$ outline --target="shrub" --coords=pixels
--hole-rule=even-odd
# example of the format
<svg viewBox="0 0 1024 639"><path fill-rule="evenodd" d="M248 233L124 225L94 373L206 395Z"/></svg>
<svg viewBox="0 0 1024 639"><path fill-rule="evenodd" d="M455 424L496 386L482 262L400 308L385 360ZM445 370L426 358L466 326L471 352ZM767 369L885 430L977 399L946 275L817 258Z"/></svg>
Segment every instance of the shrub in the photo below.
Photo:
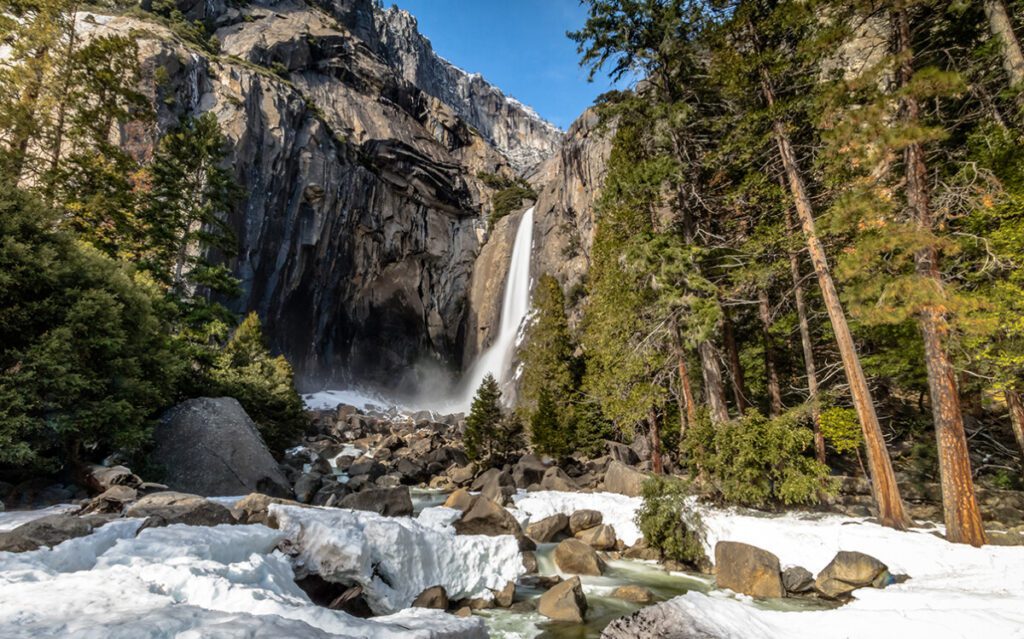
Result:
<svg viewBox="0 0 1024 639"><path fill-rule="evenodd" d="M837 407L830 407L820 412L820 423L822 434L828 443L840 454L858 450L863 440L862 430L855 411L853 409Z"/></svg>
<svg viewBox="0 0 1024 639"><path fill-rule="evenodd" d="M691 564L695 563L705 557L703 543L704 531L702 522L698 514L687 508L688 486L683 480L673 477L658 475L646 480L642 487L643 502L634 519L642 533L647 544L661 552L663 558Z"/></svg>
<svg viewBox="0 0 1024 639"><path fill-rule="evenodd" d="M485 186L496 191L493 197L493 208L488 220L491 226L506 215L522 206L524 199L536 199L537 194L523 178L511 178L492 173L481 171L476 175Z"/></svg>
<svg viewBox="0 0 1024 639"><path fill-rule="evenodd" d="M755 410L749 410L740 420L714 425L705 412L686 430L682 446L689 456L691 466L708 480L715 495L726 502L759 507L774 503L791 504L817 503L824 493L834 493L837 488L834 481L829 481L829 468L807 455L813 439L812 431L798 425L803 411L792 411L770 420Z"/></svg>
<svg viewBox="0 0 1024 639"><path fill-rule="evenodd" d="M216 356L210 375L216 394L235 397L257 425L265 442L273 452L280 453L297 441L305 430L307 419L301 399L294 388L292 368L286 358L272 356L266 345L258 316L251 312L237 328L221 352Z"/></svg>

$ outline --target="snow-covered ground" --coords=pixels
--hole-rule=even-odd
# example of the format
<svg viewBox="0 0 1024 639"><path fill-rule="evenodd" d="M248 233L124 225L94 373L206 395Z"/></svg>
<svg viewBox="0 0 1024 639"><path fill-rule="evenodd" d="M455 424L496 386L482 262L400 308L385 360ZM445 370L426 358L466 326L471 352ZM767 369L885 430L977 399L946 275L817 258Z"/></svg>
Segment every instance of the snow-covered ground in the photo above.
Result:
<svg viewBox="0 0 1024 639"><path fill-rule="evenodd" d="M311 571L337 581L354 581L362 585L369 604L377 612L389 612L408 607L419 593L431 586L443 585L452 601L464 598L492 598L491 590L499 590L525 572L517 541L511 536L456 535L450 524L462 513L448 508L426 508L417 519L402 517L384 517L373 513L340 509L315 509L275 505L272 509L277 516L281 529L301 551L299 558Z"/></svg>
<svg viewBox="0 0 1024 639"><path fill-rule="evenodd" d="M706 532L705 545L710 557L718 540L742 541L768 550L779 556L782 566L800 565L817 574L841 550L864 552L885 562L893 573L910 574L911 580L882 590L858 589L855 600L833 611L771 611L745 597L718 592L710 596L692 591L665 604L686 610L723 638L750 639L841 639L895 637L903 639L1006 638L1024 637L1024 547L973 547L949 543L928 530L898 532L861 519L809 513L792 513L776 516L700 506ZM538 492L515 496L516 508L534 518L585 508L599 510L625 541L624 534L641 500L603 493L581 494Z"/></svg>
<svg viewBox="0 0 1024 639"><path fill-rule="evenodd" d="M82 639L200 639L305 637L314 639L337 637L476 639L487 635L480 619L461 619L438 611L415 609L366 620L312 604L295 583L291 562L275 548L284 533L260 525L244 526L192 527L180 525L137 531L141 521L128 519L110 523L89 536L70 540L53 548L18 554L0 552L0 637L7 639L55 637Z"/></svg>
<svg viewBox="0 0 1024 639"><path fill-rule="evenodd" d="M528 492L520 491L513 498L515 505L513 513L524 527L528 523L559 513L570 515L577 510L588 509L600 511L603 516L603 523L612 525L618 538L623 540L627 545L633 545L643 537L634 521L634 517L641 504L640 499L607 492L585 493L577 493L548 491Z"/></svg>
<svg viewBox="0 0 1024 639"><path fill-rule="evenodd" d="M362 410L383 410L393 407L400 411L406 410L406 408L395 404L394 400L388 399L369 391L355 389L327 390L301 395L307 410L328 410L336 408L343 404L354 406Z"/></svg>

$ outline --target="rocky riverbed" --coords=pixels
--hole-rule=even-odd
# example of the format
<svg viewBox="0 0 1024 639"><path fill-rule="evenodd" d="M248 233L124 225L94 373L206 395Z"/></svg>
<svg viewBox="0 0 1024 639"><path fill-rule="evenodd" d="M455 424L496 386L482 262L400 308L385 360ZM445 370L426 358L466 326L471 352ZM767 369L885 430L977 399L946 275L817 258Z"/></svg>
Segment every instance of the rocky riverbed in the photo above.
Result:
<svg viewBox="0 0 1024 639"><path fill-rule="evenodd" d="M839 512L768 513L720 509L692 500L690 507L703 518L706 560L690 567L661 561L632 521L641 501L636 495L647 471L643 451L611 442L602 458L578 458L560 467L525 453L504 468L480 469L468 464L459 442L461 417L347 405L319 411L305 440L278 464L266 452L243 412L224 399L193 400L168 414L156 437L185 438L210 458L167 452L166 484L151 483L117 464L93 468L88 493L40 483L3 489L12 510L0 514L0 633L5 637L186 637L197 631L203 637L808 637L924 636L935 637L1020 636L1024 614L1017 604L1024 593L1024 548L988 546L979 549L945 543L939 525L923 522L915 531L899 533ZM860 506L853 479L833 511ZM1019 532L1006 516L997 539L1010 544ZM221 425L214 436L195 426L205 422ZM1004 505L1014 494L994 496Z"/></svg>

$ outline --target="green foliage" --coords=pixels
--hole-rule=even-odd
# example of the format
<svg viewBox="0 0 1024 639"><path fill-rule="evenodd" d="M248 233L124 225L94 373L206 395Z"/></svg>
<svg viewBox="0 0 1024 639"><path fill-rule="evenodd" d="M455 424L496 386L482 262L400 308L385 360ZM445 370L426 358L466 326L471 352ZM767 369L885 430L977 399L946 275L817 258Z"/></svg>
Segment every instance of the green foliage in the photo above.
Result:
<svg viewBox="0 0 1024 639"><path fill-rule="evenodd" d="M487 187L495 190L492 199L492 211L488 218L489 225L493 227L496 222L510 213L522 207L524 200L534 200L538 197L536 192L523 178L511 178L492 173L481 171L476 175Z"/></svg>
<svg viewBox="0 0 1024 639"><path fill-rule="evenodd" d="M463 436L464 447L468 458L472 461L488 461L494 451L494 446L503 416L503 412L500 404L501 398L501 392L497 382L492 374L487 374L477 390L472 403L470 413L466 420L466 427Z"/></svg>
<svg viewBox="0 0 1024 639"><path fill-rule="evenodd" d="M256 423L264 440L272 451L279 454L299 440L308 424L302 401L294 387L292 367L283 356L272 356L266 344L258 316L251 312L236 329L227 343L216 357L209 376L216 395L235 397Z"/></svg>
<svg viewBox="0 0 1024 639"><path fill-rule="evenodd" d="M176 381L184 372L184 363L172 347L155 309L156 292L134 279L131 270L53 228L55 215L20 190L11 190L0 201L0 372L0 462L20 470L55 470L64 464L117 451L136 452L148 438L150 416L172 400Z"/></svg>
<svg viewBox="0 0 1024 639"><path fill-rule="evenodd" d="M863 442L863 434L855 411L849 408L835 407L830 407L821 411L819 418L821 431L826 441L840 454L848 452L857 451Z"/></svg>
<svg viewBox="0 0 1024 639"><path fill-rule="evenodd" d="M828 479L829 469L808 455L814 436L809 429L798 426L802 413L791 411L775 418L767 418L752 408L739 420L715 426L705 414L687 428L682 445L692 468L710 482L713 492L725 502L751 506L807 504L817 503L823 493L835 492L836 485Z"/></svg>
<svg viewBox="0 0 1024 639"><path fill-rule="evenodd" d="M703 544L704 528L699 514L688 507L689 499L688 485L683 480L668 476L653 476L644 482L642 489L643 502L634 519L648 545L660 551L664 559L687 563L692 565L705 558Z"/></svg>

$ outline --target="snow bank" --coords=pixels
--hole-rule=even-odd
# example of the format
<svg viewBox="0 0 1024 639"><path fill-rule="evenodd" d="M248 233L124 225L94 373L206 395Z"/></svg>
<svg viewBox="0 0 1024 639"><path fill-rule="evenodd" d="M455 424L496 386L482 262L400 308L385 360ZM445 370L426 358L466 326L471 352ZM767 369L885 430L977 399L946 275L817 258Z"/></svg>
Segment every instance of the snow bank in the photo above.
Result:
<svg viewBox="0 0 1024 639"><path fill-rule="evenodd" d="M348 389L344 390L326 390L315 393L302 395L307 410L326 410L333 409L343 404L354 406L362 410L385 410L394 406L403 409L394 402L372 392L355 389Z"/></svg>
<svg viewBox="0 0 1024 639"><path fill-rule="evenodd" d="M380 516L374 513L344 509L318 509L279 505L271 505L282 530L300 551L299 560L309 570L331 580L354 582L362 585L369 604L376 611L386 612L408 607L422 591L431 586L443 585L452 601L463 598L492 598L492 590L499 590L525 572L517 541L511 536L456 535L450 524L452 516L448 509L438 508L430 509L419 519Z"/></svg>
<svg viewBox="0 0 1024 639"><path fill-rule="evenodd" d="M139 520L122 520L106 525L89 536L70 540L53 548L18 554L0 553L0 636L7 638L69 637L76 639L201 639L308 637L315 639L338 637L449 639L474 639L487 636L480 620L454 618L439 611L411 610L394 615L365 620L314 605L296 585L289 560L274 549L283 534L263 526L171 527L144 530L136 536Z"/></svg>
<svg viewBox="0 0 1024 639"><path fill-rule="evenodd" d="M549 491L539 491L530 493L520 492L513 496L516 514L524 526L531 521L536 521L558 513L569 515L578 510L589 509L600 511L603 517L603 523L612 525L618 538L628 545L633 545L642 538L642 534L634 522L635 515L642 503L641 499L613 493L600 492L592 493L580 493Z"/></svg>
<svg viewBox="0 0 1024 639"><path fill-rule="evenodd" d="M80 506L72 504L61 504L53 506L34 510L20 510L0 512L0 532L11 530L21 525L42 517L52 515L61 514L78 510Z"/></svg>

